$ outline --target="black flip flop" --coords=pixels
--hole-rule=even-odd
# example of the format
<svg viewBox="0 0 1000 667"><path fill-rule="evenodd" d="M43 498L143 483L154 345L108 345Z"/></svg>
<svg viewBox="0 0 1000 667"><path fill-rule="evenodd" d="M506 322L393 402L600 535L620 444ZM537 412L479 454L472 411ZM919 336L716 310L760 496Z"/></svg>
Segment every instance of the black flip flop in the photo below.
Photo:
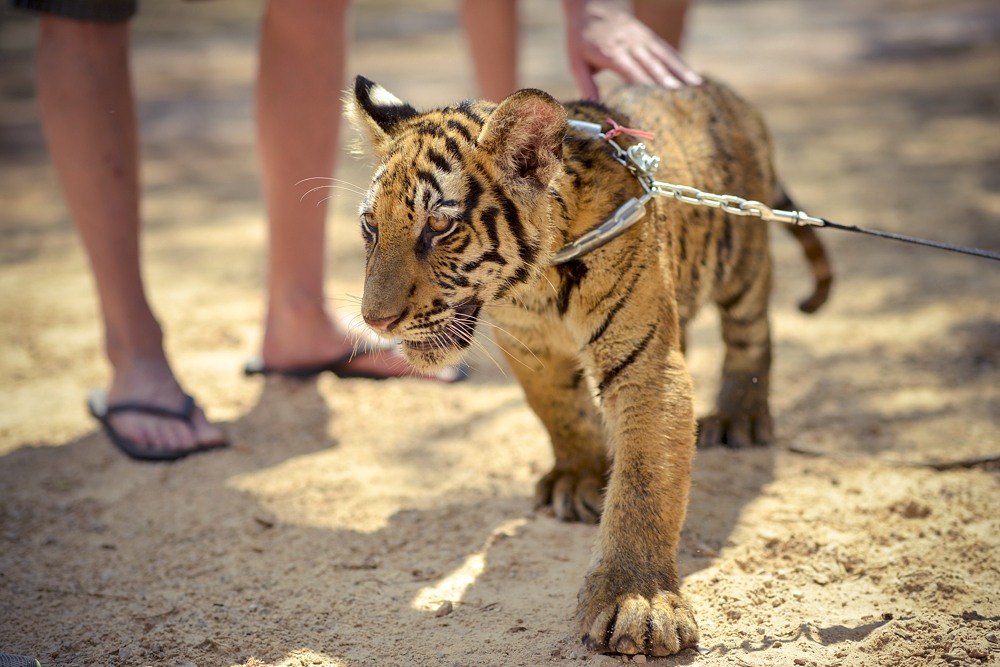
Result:
<svg viewBox="0 0 1000 667"><path fill-rule="evenodd" d="M366 348L357 352L351 351L339 358L314 364L287 368L273 368L266 365L262 358L258 357L248 360L244 367L244 375L249 376L259 375L266 376L275 376L293 379L305 380L314 378L326 372L330 372L342 379L357 378L381 380L391 377L353 369L351 361L374 354L378 351L388 351L392 347Z"/></svg>
<svg viewBox="0 0 1000 667"><path fill-rule="evenodd" d="M0 653L0 667L40 667L40 663L36 659L32 657L16 655L4 653Z"/></svg>
<svg viewBox="0 0 1000 667"><path fill-rule="evenodd" d="M115 413L134 412L179 420L192 426L192 418L196 405L194 399L185 393L183 406L178 410L137 402L126 402L108 405L105 391L100 389L91 391L88 397L88 408L92 416L100 423L108 437L116 447L133 459L145 461L172 461L197 453L219 449L228 446L228 442L200 444L190 449L159 449L143 446L119 433L111 423L110 419Z"/></svg>
<svg viewBox="0 0 1000 667"><path fill-rule="evenodd" d="M392 375L385 375L356 369L352 362L365 356L392 351L398 347L395 343L385 343L381 344L367 344L357 351L351 351L339 358L311 365L280 369L267 366L260 357L249 360L244 367L244 375L249 376L259 375L266 376L275 376L300 380L312 379L326 372L332 373L340 379L360 378L380 381L396 377ZM464 380L468 377L468 369L464 366L447 369L435 375L433 379L448 383Z"/></svg>

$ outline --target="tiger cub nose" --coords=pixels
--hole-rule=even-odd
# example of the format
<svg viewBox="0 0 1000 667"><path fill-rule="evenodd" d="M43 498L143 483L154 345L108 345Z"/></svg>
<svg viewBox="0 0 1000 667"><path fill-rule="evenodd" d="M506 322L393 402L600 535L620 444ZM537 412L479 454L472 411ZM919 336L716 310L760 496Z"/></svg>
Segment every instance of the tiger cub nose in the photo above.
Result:
<svg viewBox="0 0 1000 667"><path fill-rule="evenodd" d="M378 331L389 332L396 328L406 311L404 310L395 315L384 318L378 318L367 315L363 315L363 319L369 326Z"/></svg>

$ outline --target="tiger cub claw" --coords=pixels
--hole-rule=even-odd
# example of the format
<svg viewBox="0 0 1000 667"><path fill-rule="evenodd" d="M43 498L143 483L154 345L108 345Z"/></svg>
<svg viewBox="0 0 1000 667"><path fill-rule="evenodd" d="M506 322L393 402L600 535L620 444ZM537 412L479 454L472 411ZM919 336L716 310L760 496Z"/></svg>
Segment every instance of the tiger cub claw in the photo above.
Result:
<svg viewBox="0 0 1000 667"><path fill-rule="evenodd" d="M569 469L557 467L542 477L536 485L535 500L535 509L549 510L561 521L595 524L599 522L603 506L603 497L602 492L605 482L603 470L590 467L581 466Z"/></svg>
<svg viewBox="0 0 1000 667"><path fill-rule="evenodd" d="M589 577L580 595L578 614L583 642L590 650L631 655L667 656L697 645L698 630L691 607L679 594L662 590L648 597L637 594L614 594L607 583Z"/></svg>

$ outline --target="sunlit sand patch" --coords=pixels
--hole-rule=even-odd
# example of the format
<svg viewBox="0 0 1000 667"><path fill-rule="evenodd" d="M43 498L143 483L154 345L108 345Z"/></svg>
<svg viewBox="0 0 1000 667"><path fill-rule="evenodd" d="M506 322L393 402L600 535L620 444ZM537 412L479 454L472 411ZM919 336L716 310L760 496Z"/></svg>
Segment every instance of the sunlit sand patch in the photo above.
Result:
<svg viewBox="0 0 1000 667"><path fill-rule="evenodd" d="M484 570L485 562L488 551L499 539L513 536L528 520L523 517L504 521L491 532L480 549L466 557L463 563L450 574L434 585L422 588L415 596L410 606L420 611L437 611L444 602L454 603L460 601L466 592L475 582Z"/></svg>
<svg viewBox="0 0 1000 667"><path fill-rule="evenodd" d="M308 664L324 665L326 667L341 667L344 663L325 654L303 648L291 651L286 658L277 663L265 663L251 656L243 665L237 667L297 667Z"/></svg>

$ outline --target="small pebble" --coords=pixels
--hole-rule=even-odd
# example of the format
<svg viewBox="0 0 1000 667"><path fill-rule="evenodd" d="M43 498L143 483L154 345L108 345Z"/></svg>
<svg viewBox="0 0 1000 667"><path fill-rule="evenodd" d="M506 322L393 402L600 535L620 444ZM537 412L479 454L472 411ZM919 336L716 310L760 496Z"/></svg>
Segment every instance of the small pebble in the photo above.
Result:
<svg viewBox="0 0 1000 667"><path fill-rule="evenodd" d="M970 658L978 660L983 660L989 656L990 652L990 646L984 641L974 643L970 644L966 647L966 651Z"/></svg>
<svg viewBox="0 0 1000 667"><path fill-rule="evenodd" d="M606 655L598 655L588 662L599 667L612 667L621 664L618 658Z"/></svg>

